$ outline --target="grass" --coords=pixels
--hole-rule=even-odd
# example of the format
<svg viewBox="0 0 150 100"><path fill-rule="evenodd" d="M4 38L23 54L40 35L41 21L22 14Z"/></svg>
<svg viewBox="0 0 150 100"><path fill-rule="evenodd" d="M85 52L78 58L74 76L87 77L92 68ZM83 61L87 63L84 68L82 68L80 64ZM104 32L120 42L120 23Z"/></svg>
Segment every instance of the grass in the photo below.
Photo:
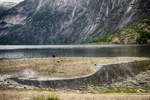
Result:
<svg viewBox="0 0 150 100"><path fill-rule="evenodd" d="M39 91L43 91L54 92L55 90L51 88L40 88L35 90Z"/></svg>
<svg viewBox="0 0 150 100"><path fill-rule="evenodd" d="M95 93L97 91L99 93L150 93L150 87L146 87L142 88L124 88L110 89L105 89L95 90Z"/></svg>
<svg viewBox="0 0 150 100"><path fill-rule="evenodd" d="M150 94L134 94L136 93L131 94L125 93L127 94L113 93L114 94L108 93L83 93L79 91L68 91L70 92L64 91L66 92L62 91L60 91L53 93L55 92L50 93L52 92L36 91L24 91L8 90L0 90L0 100L29 100L24 98L31 98L31 100L150 100Z"/></svg>
<svg viewBox="0 0 150 100"><path fill-rule="evenodd" d="M125 88L120 88L116 89L111 89L99 90L99 92L106 93L137 93L138 91L138 89L134 89L133 87L133 89Z"/></svg>
<svg viewBox="0 0 150 100"><path fill-rule="evenodd" d="M40 96L34 97L30 100L60 100L60 98L58 96L54 95L46 96L42 95Z"/></svg>

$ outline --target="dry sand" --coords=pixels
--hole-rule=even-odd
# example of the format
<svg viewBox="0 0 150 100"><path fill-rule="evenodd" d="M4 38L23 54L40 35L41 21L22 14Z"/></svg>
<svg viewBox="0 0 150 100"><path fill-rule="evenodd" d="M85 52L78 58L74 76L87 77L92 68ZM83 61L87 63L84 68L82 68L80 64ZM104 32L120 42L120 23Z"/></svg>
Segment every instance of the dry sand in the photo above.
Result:
<svg viewBox="0 0 150 100"><path fill-rule="evenodd" d="M0 100L30 100L26 98L30 98L42 95L47 96L51 95L55 95L59 97L60 99L61 100L150 100L150 94L103 94L95 93L97 94L87 93L82 93L79 91L72 92L70 91L71 92L65 91L54 92L50 92L42 91L44 92L32 91L23 91L19 90L21 91L13 90L0 90Z"/></svg>
<svg viewBox="0 0 150 100"><path fill-rule="evenodd" d="M96 71L96 67L97 68L101 65L106 64L119 63L124 62L128 62L144 60L149 59L147 58L129 57L106 57L97 58L95 57L91 58L85 57L60 57L56 58L36 58L26 59L8 60L0 61L0 74L18 74L22 76L30 75L31 76L40 76L57 77L68 78L78 76L88 75Z"/></svg>

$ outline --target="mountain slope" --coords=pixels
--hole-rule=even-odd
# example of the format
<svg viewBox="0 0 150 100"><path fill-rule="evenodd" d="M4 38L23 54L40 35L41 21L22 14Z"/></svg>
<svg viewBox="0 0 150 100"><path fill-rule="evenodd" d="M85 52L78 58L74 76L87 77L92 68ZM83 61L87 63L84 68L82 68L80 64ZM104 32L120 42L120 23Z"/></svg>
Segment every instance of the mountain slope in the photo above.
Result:
<svg viewBox="0 0 150 100"><path fill-rule="evenodd" d="M113 34L106 34L103 36L102 36L90 41L86 41L86 42L91 43L102 44L100 43L113 44L149 44L150 42L150 17L145 17L141 19L132 23L132 24L127 26L123 28L119 31Z"/></svg>
<svg viewBox="0 0 150 100"><path fill-rule="evenodd" d="M0 1L0 15L1 17L3 13L7 10L15 6L17 4L13 2L4 2Z"/></svg>
<svg viewBox="0 0 150 100"><path fill-rule="evenodd" d="M133 21L141 18L144 16L149 16L149 9L150 1L146 0L26 0L21 3L15 7L11 9L6 13L3 16L0 20L0 44L68 44L81 43L88 40L89 41L101 36L107 33L113 33L119 30Z"/></svg>

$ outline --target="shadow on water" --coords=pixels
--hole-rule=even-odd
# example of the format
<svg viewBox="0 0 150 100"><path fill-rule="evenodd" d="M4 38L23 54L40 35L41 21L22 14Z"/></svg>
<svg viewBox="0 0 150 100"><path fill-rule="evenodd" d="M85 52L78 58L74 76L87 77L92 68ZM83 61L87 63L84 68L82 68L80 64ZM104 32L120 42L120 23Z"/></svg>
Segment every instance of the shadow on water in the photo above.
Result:
<svg viewBox="0 0 150 100"><path fill-rule="evenodd" d="M150 57L150 46L148 45L78 45L62 46L56 45L58 46L19 46L15 47L11 46L0 46L0 60L7 59L28 58L35 58L52 57L128 57Z"/></svg>

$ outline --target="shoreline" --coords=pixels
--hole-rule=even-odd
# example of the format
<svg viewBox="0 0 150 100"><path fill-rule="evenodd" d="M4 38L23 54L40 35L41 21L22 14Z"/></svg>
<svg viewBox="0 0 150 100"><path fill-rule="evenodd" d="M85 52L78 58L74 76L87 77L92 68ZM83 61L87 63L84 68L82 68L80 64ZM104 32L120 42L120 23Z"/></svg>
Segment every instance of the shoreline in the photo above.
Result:
<svg viewBox="0 0 150 100"><path fill-rule="evenodd" d="M123 87L130 87L135 86L132 82L132 81L136 81L138 84L142 81L136 80L136 77L143 81L145 81L141 79L149 79L148 74L149 76L149 68L150 62L150 58L134 57L114 57L98 58L80 57L76 58L72 57L57 57L55 58L34 58L28 59L8 60L0 61L0 65L1 85L3 85L7 87L14 87L15 85L19 88L38 88L36 87L46 88L50 87L56 89L79 89L103 87L105 88L108 87L108 88L112 87L112 88L125 86ZM145 85L143 88L149 85L148 83L144 83ZM141 87L143 86L141 85L136 85ZM126 82L124 83L120 82L122 81ZM12 83L10 84L5 84L7 83Z"/></svg>
<svg viewBox="0 0 150 100"><path fill-rule="evenodd" d="M6 76L3 80L1 76L0 84L0 99L5 100L32 100L33 97L44 96L42 97L52 96L56 96L60 98L60 100L111 100L149 100L150 96L150 88L144 87L146 86L135 85L131 82L136 81L137 84L141 82L145 82L143 81L149 79L150 71L146 66L150 65L150 58L136 57L92 57L94 58L88 57L57 57L55 58L40 58L20 59L6 60L0 61L0 76L5 70L7 74L11 74L14 75L11 73L17 74L17 71L23 71L27 68L28 69L34 68L32 69L35 73L36 68L42 70L41 68L50 68L50 66L45 66L50 64L55 65L56 69L60 69L59 70L58 72L63 71L69 73L69 68L72 74L67 74L73 76L71 75L76 74L72 72L84 72L82 71L89 68L89 66L86 66L85 62L90 62L86 64L91 66L91 71L95 73L95 75L92 75L82 80L82 78L78 80L73 81L73 80L70 81L66 80L66 82L62 80L62 81L58 80L58 87L53 86L49 80L49 82L43 81L36 81L32 80L32 76L31 78L30 76L28 80L18 79L18 81L12 80L9 77L8 80ZM103 75L104 72L109 73L113 80L117 80L119 81L115 81L111 84L105 84L101 86L94 86L90 84L92 83L82 83L80 88L78 84L84 82L88 82L93 81L93 82L99 78L109 81L106 76L105 74L101 77L96 77ZM127 71L131 72L130 68L135 69L135 72L132 69L132 73L136 73L133 77L132 74L130 81L125 75L130 75ZM118 78L116 79L111 76L115 76L114 75L118 76L122 76L123 80ZM65 65L66 66L67 63L69 67L63 67L65 68L63 70L61 66ZM40 83L40 86L34 86L34 82L36 84ZM69 66L74 63L76 66L72 67ZM80 78L83 74L84 73L80 73ZM63 76L61 72L60 74L61 78ZM56 72L52 74L56 76ZM57 84L57 82L53 82L53 84ZM136 78L137 79L141 80L142 81L137 81ZM48 87L43 87L47 85L48 83ZM126 72L121 74L120 73L120 72ZM104 66L101 69L100 66ZM85 74L89 75L89 72ZM30 73L32 72L28 73L26 74L32 74ZM144 83L145 84L150 85L150 84ZM62 88L62 87L66 87L67 88ZM55 66L51 66L52 68ZM79 73L77 74L75 75L79 75ZM42 62L45 61L44 63ZM19 72L18 75L20 74ZM115 73L117 74L112 74Z"/></svg>

